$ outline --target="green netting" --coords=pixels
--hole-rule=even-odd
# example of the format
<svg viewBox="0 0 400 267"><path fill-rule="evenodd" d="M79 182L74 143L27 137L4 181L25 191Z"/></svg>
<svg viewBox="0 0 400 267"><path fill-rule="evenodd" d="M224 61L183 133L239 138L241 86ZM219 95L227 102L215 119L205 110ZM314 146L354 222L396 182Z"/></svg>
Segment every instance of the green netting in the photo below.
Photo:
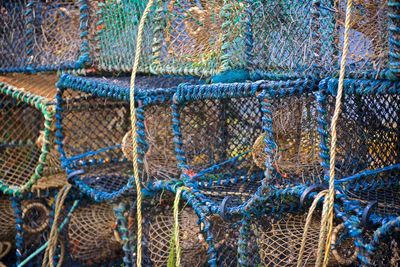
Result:
<svg viewBox="0 0 400 267"><path fill-rule="evenodd" d="M108 0L103 3L99 3L99 9L98 13L99 21L97 24L97 38L96 61L100 70L115 71L130 71L133 65L136 45L138 25L143 11L148 1L133 0L113 1ZM155 25L153 13L151 13L144 29L144 39L142 45L142 53L139 72L148 72L151 58L151 46L153 39L152 29Z"/></svg>
<svg viewBox="0 0 400 267"><path fill-rule="evenodd" d="M153 51L152 72L157 73L167 73L184 74L200 76L208 76L230 68L243 62L239 61L242 57L244 40L239 37L243 32L240 22L245 5L240 1L225 1L219 0L205 1L183 0L171 0L169 1L157 1L156 13L153 19L155 21Z"/></svg>

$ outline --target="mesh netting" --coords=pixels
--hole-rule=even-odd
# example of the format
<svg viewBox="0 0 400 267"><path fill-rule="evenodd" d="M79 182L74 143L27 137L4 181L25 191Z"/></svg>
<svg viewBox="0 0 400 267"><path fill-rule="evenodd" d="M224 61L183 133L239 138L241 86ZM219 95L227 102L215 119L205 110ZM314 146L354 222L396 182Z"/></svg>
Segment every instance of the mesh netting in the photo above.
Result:
<svg viewBox="0 0 400 267"><path fill-rule="evenodd" d="M0 240L3 241L10 241L14 239L15 235L15 219L14 212L12 208L11 201L7 199L0 199Z"/></svg>
<svg viewBox="0 0 400 267"><path fill-rule="evenodd" d="M322 171L320 166L319 149L319 135L317 131L317 122L315 118L317 115L316 104L314 99L311 94L305 94L301 96L293 96L273 99L271 107L272 115L271 114L274 136L273 136L276 147L273 152L273 163L276 170L286 181L306 183L315 183L320 181L322 177ZM264 164L267 156L261 153L261 163Z"/></svg>
<svg viewBox="0 0 400 267"><path fill-rule="evenodd" d="M146 236L148 253L153 266L167 266L171 248L171 242L174 222L172 206L157 206L152 208L150 212L146 212ZM198 217L191 208L187 207L180 210L179 216L180 238L180 244L182 251L181 266L204 266L207 262L207 245L200 231L200 227L197 223L198 221Z"/></svg>
<svg viewBox="0 0 400 267"><path fill-rule="evenodd" d="M88 265L109 261L118 257L121 255L121 246L114 238L113 230L116 219L111 205L107 204L92 204L80 207L73 213L68 229L69 252L70 252L73 259Z"/></svg>
<svg viewBox="0 0 400 267"><path fill-rule="evenodd" d="M1 107L0 116L1 125L0 130L1 149L0 158L0 177L5 184L16 187L24 185L33 174L37 165L41 154L40 147L34 143L39 138L44 122L43 114L38 110L27 104L17 100L8 95L0 94L0 103Z"/></svg>
<svg viewBox="0 0 400 267"><path fill-rule="evenodd" d="M252 26L246 32L252 34L253 40L251 44L252 53L248 54L250 61L250 69L264 71L274 74L310 75L329 74L337 73L343 47L345 14L347 1L297 1L296 3L280 0L268 1L257 0L249 2L249 9L250 13L248 19ZM391 20L398 11L396 6L388 4L388 0L370 0L368 1L354 1L351 16L351 24L349 36L350 44L347 62L347 70L351 73L364 74L372 71L376 73L387 70L392 67L396 68L397 58L389 58L389 51L395 51L397 37L397 33L393 30L395 26L391 24Z"/></svg>
<svg viewBox="0 0 400 267"><path fill-rule="evenodd" d="M155 40L153 46L153 70L157 73L173 73L190 74L200 76L207 76L225 68L230 64L223 61L234 61L239 58L240 52L235 50L240 42L238 37L243 30L239 25L240 17L244 7L243 3L219 0L205 1L179 0L172 0L168 1L159 1L156 11L155 20L163 26L161 27L155 27ZM224 11L224 4L229 7L229 11ZM225 55L229 53L229 57Z"/></svg>
<svg viewBox="0 0 400 267"><path fill-rule="evenodd" d="M72 90L68 90L63 93L62 114L62 123L64 139L63 142L63 148L66 157L70 158L90 152L101 151L94 155L82 156L83 161L88 159L97 160L106 158L110 161L115 158L118 159L123 157L121 149L118 145L121 141L129 128L129 103L122 101L96 97L89 94L78 92Z"/></svg>
<svg viewBox="0 0 400 267"><path fill-rule="evenodd" d="M378 71L388 69L389 65L389 9L387 0L378 0L362 1L358 0L353 3L351 28L349 35L350 43L347 64L350 71L355 71L360 73L371 70ZM344 34L344 25L346 9L346 1L337 1L334 7L337 11L334 15L335 17L335 32L333 45L337 51L334 60L338 63L341 56Z"/></svg>
<svg viewBox="0 0 400 267"><path fill-rule="evenodd" d="M199 218L191 207L183 206L179 212L180 245L182 250L181 261L181 266L207 266L209 260L216 261L217 266L237 266L237 242L239 234L238 224L223 221L219 216L213 216L205 218L210 225L209 231L205 231L203 222L199 223ZM170 255L174 220L173 215L172 198L164 199L157 204L153 204L145 209L145 220L144 218L146 248L145 250L150 259L152 266L166 266ZM210 243L206 243L209 238ZM212 249L209 248L212 244Z"/></svg>
<svg viewBox="0 0 400 267"><path fill-rule="evenodd" d="M342 109L339 119L337 135L338 135L338 143L336 155L337 178L349 176L368 169L376 169L395 164L400 162L399 151L400 151L399 140L400 133L398 126L400 122L400 95L392 94L347 94L344 96ZM334 107L335 98L331 96L327 98L327 107L328 111L327 120L328 125L330 125Z"/></svg>
<svg viewBox="0 0 400 267"><path fill-rule="evenodd" d="M186 102L180 105L179 112L180 129L181 135L175 135L182 144L182 150L186 160L184 168L185 173L194 178L204 194L218 202L228 195L232 198L230 204L238 204L249 198L257 189L263 176L261 171L254 162L251 153L254 142L262 134L261 123L261 107L259 99L255 97L244 97L242 98L220 99L210 99Z"/></svg>
<svg viewBox="0 0 400 267"><path fill-rule="evenodd" d="M103 3L99 3L99 15L100 23L97 24L97 42L96 59L99 69L110 71L130 71L134 60L137 35L137 30L142 13L146 5L147 1L129 0L121 1L106 1ZM142 53L139 71L144 72L148 72L151 59L151 47L153 39L153 30L154 24L153 20L148 20L145 25L142 46ZM150 18L155 15L151 12L149 16Z"/></svg>
<svg viewBox="0 0 400 267"><path fill-rule="evenodd" d="M302 240L304 228L306 221L306 215L288 215L270 221L266 218L262 219L255 219L252 223L251 228L255 236L249 240L254 241L255 237L259 253L249 255L249 261L250 265L255 264L259 264L262 266L297 266L298 258ZM303 258L303 262L302 266L314 266L316 260L320 227L320 219L313 218L311 222L308 232ZM330 266L337 264L337 257L341 260L345 260L351 257L355 258L355 250L354 241L344 235L340 232L335 233L333 234L337 234L335 247L337 254L330 257Z"/></svg>
<svg viewBox="0 0 400 267"><path fill-rule="evenodd" d="M15 0L17 1L0 1L0 25L2 25L0 32L0 70L14 67L17 68L26 66L28 63L27 49L25 43L25 38L26 26L24 22L25 21L24 12L26 1Z"/></svg>
<svg viewBox="0 0 400 267"><path fill-rule="evenodd" d="M82 68L88 59L88 43L84 43L88 35L87 29L89 19L87 15L89 9L84 1L72 1L68 0L52 1L20 1L1 1L1 14L0 22L2 29L0 36L0 69L5 70L28 70L32 69L47 70L53 70L69 68Z"/></svg>
<svg viewBox="0 0 400 267"><path fill-rule="evenodd" d="M276 73L294 73L305 72L311 69L314 57L313 50L317 40L313 40L314 36L312 30L311 24L314 23L312 14L313 6L313 1L300 1L292 2L279 0L267 1L257 1L250 1L249 9L251 10L249 18L251 25L251 32L253 35L253 42L251 66L248 66L255 70L261 70Z"/></svg>
<svg viewBox="0 0 400 267"><path fill-rule="evenodd" d="M239 227L237 223L233 222L228 222L223 220L218 216L213 216L208 218L211 224L214 241L214 246L216 250L217 254L217 266L221 266L225 267L232 266L238 266L238 249L239 231Z"/></svg>
<svg viewBox="0 0 400 267"><path fill-rule="evenodd" d="M25 92L29 92L35 95L43 97L50 101L53 100L56 94L56 89L55 85L58 80L58 76L55 74L36 74L32 75L15 73L13 74L9 74L0 76L0 82L3 82L13 86Z"/></svg>
<svg viewBox="0 0 400 267"><path fill-rule="evenodd" d="M192 171L195 173L222 162L231 158L237 157L251 150L256 138L261 135L261 106L259 100L255 98L222 99L210 99L199 101L189 102L180 108L180 115L183 146L187 163ZM241 168L249 168L254 164L249 154L242 156L248 160ZM221 173L229 172L229 164Z"/></svg>
<svg viewBox="0 0 400 267"><path fill-rule="evenodd" d="M172 119L170 107L169 105L155 105L155 106L144 107L144 117L143 121L144 125L144 130L146 145L141 146L144 151L142 181L145 182L156 179L161 180L169 180L179 176L179 172L174 151L173 136L171 128L171 121ZM132 160L132 135L130 130L125 136L122 145L125 156L130 160Z"/></svg>
<svg viewBox="0 0 400 267"><path fill-rule="evenodd" d="M367 206L367 203L376 202L376 205L372 206L370 211L381 216L397 216L400 212L400 199L398 195L399 185L398 179L399 175L399 171L395 169L396 170L381 172L375 175L370 175L366 177L363 177L362 181L357 181L346 183L343 186L344 191L349 198L357 200Z"/></svg>

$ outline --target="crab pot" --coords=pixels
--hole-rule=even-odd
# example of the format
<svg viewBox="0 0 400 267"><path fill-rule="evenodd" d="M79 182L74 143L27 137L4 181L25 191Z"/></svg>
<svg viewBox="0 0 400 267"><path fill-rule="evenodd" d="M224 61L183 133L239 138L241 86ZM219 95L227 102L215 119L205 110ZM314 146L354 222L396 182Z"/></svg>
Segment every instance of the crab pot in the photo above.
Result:
<svg viewBox="0 0 400 267"><path fill-rule="evenodd" d="M400 148L398 140L400 136L399 128L400 116L400 96L395 89L399 86L397 82L373 80L355 80L349 79L345 81L342 109L339 119L337 129L336 171L337 183L351 188L360 187L355 192L369 188L373 191L380 187L384 189L385 183L395 185L399 174ZM327 169L329 165L329 153L327 144L329 143L330 137L327 130L330 125L335 103L336 88L338 83L336 79L328 79L320 82L319 103L319 119L321 131L321 147L325 147L321 152L324 158L323 165ZM365 194L364 197L370 197L372 194ZM380 195L376 190L376 198ZM390 189L386 189L387 193L390 194Z"/></svg>
<svg viewBox="0 0 400 267"><path fill-rule="evenodd" d="M127 72L131 71L134 60L138 31L137 31L141 16L148 1L126 0L122 1L107 1L98 3L98 21L96 25L96 49L94 61L95 68L101 71L105 71L114 72L118 71ZM153 20L147 19L145 24L142 45L141 44L142 52L139 67L139 72L149 73L149 68L151 61L153 34L153 28L155 24ZM151 19L154 15L154 8L148 16Z"/></svg>
<svg viewBox="0 0 400 267"><path fill-rule="evenodd" d="M242 266L253 266L257 265L266 266L297 266L307 214L295 213L297 214L286 214L273 217L266 215L248 218L252 220L243 221L242 224L240 240L241 247L239 255ZM347 231L342 224L335 223L332 236L334 241L328 266L344 266L356 263L358 252L354 244L354 240L348 236ZM316 262L317 258L318 242L320 230L320 220L316 214L311 221L308 230L302 262L302 266L313 266Z"/></svg>
<svg viewBox="0 0 400 267"><path fill-rule="evenodd" d="M129 93L129 77L112 78L84 77L79 77L71 75L63 75L58 83L59 91L57 98L57 143L60 149L63 167L70 173L74 172L71 179L81 190L96 200L101 201L118 197L129 191L134 185L132 173L132 150ZM189 80L184 78L139 76L136 85L137 90L135 99L137 107L138 160L140 167L140 174L144 183L152 179L170 179L179 175L174 158L172 136L170 128L171 122L168 110L168 104L176 86L180 83Z"/></svg>
<svg viewBox="0 0 400 267"><path fill-rule="evenodd" d="M162 27L153 27L154 31L153 54L151 69L152 73L157 74L170 74L191 75L205 77L210 76L222 71L238 66L241 61L244 49L243 40L239 37L243 30L239 22L244 8L243 4L236 1L223 1L219 0L205 1L170 0L168 1L158 1L155 8L155 12L153 21L158 22Z"/></svg>
<svg viewBox="0 0 400 267"><path fill-rule="evenodd" d="M275 151L271 147L277 143L273 141L273 133L281 134L279 145L291 146L293 151L287 152L288 148L280 150L288 155L273 155L268 158L286 161L287 167L287 177L291 178L288 169L300 171L300 166L294 166L292 157L299 156L299 144L303 142L301 138L305 139L303 151L314 145L308 138L312 134L312 115L304 112L311 101L306 101L307 92L313 89L312 82L305 80L280 82L268 81L239 84L218 84L207 87L197 86L184 86L180 87L174 97L173 113L174 119L174 132L178 163L183 173L188 186L194 187L201 198L216 211L222 208L227 212L238 210L245 203L251 200L256 192L261 187L268 156L265 151ZM297 103L299 110L295 115L289 110L287 102L277 105L279 101L289 101L296 102L297 98L302 100ZM290 117L299 115L308 116L308 121L304 122L300 119L294 120ZM275 124L274 118L282 119ZM297 122L297 128L292 125ZM278 132L274 127L280 127ZM268 118L272 113L273 119Z"/></svg>
<svg viewBox="0 0 400 267"><path fill-rule="evenodd" d="M89 27L91 6L92 2L87 0L71 1L62 0L54 1L41 1L23 0L13 1L5 0L0 2L0 23L2 27L0 34L0 72L21 72L48 71L70 69L82 69L89 61L89 35L90 37Z"/></svg>
<svg viewBox="0 0 400 267"><path fill-rule="evenodd" d="M55 83L57 80L57 75L37 75L12 74L0 77L0 166L0 187L1 191L7 194L18 194L29 190L38 180L44 176L49 177L60 174L59 156L53 143L54 136L53 135L54 126L53 122L54 106L53 100L56 92ZM58 179L48 178L56 183L59 183Z"/></svg>
<svg viewBox="0 0 400 267"><path fill-rule="evenodd" d="M311 76L318 78L328 75L336 75L339 71L344 35L346 7L347 0L335 1L299 1L295 3L279 0L273 1L248 1L247 14L246 48L248 52L246 54L249 68L261 77L275 77L282 75L298 77ZM399 37L398 28L400 21L397 17L400 11L397 1L383 1L355 1L352 7L349 37L349 50L347 58L347 75L351 77L384 77L392 79L399 77L398 64L399 45L397 41Z"/></svg>
<svg viewBox="0 0 400 267"><path fill-rule="evenodd" d="M97 204L89 203L85 203L76 209L73 214L68 225L68 234L67 232L70 257L76 262L90 266L96 264L109 262L115 259L122 257L122 245L115 239L114 230L117 219L114 213L112 205L108 203L101 203Z"/></svg>

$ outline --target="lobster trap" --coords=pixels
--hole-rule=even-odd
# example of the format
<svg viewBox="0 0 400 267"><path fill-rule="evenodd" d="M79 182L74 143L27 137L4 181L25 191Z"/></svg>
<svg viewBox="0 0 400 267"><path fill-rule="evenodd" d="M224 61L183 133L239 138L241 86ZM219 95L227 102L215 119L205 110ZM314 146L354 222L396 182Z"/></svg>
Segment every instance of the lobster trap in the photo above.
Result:
<svg viewBox="0 0 400 267"><path fill-rule="evenodd" d="M234 84L218 84L207 87L199 86L184 86L180 87L174 97L173 116L175 141L178 163L184 175L184 179L187 186L195 188L199 197L207 199L206 203L223 213L238 211L258 195L262 194L262 190L272 178L268 177L267 181L263 183L265 168L273 162L275 171L288 181L313 179L313 168L319 164L317 148L318 136L312 114L315 110L312 99L306 97L316 88L310 80L297 80L295 81L262 81L254 83ZM294 107L298 108L298 112L289 112Z"/></svg>
<svg viewBox="0 0 400 267"><path fill-rule="evenodd" d="M247 1L246 55L248 67L258 77L272 77L277 78L281 76L302 77L321 77L333 75L337 75L343 47L346 7L347 1L299 1L295 3L280 0L268 1L257 1ZM397 18L399 11L396 1L354 1L352 8L349 37L350 43L346 67L350 77L367 77L371 78L382 77L393 79L398 78L398 59L399 47L397 43L398 35L396 28L399 22Z"/></svg>
<svg viewBox="0 0 400 267"><path fill-rule="evenodd" d="M154 15L154 19L160 26L154 26L154 35L153 50L151 70L153 74L167 74L190 75L205 77L210 76L222 71L230 69L240 64L243 57L243 40L239 37L243 33L243 29L239 23L244 7L243 3L235 1L223 1L219 0L205 1L172 0L170 1L157 1Z"/></svg>
<svg viewBox="0 0 400 267"><path fill-rule="evenodd" d="M90 2L86 0L74 1L61 0L59 1L37 1L25 0L11 1L5 0L0 2L0 23L2 26L0 33L0 72L20 72L49 71L71 69L82 69L89 61L89 10Z"/></svg>
<svg viewBox="0 0 400 267"><path fill-rule="evenodd" d="M65 183L65 176L60 175L61 172L59 158L54 143L54 124L53 120L54 110L54 104L53 99L57 90L54 85L57 80L57 76L52 74L35 75L15 74L10 74L0 77L0 152L0 185L1 191L7 194L18 194L31 189L38 181L41 177L46 177L48 184L37 185L36 190L42 190L49 188L56 188Z"/></svg>
<svg viewBox="0 0 400 267"><path fill-rule="evenodd" d="M63 75L58 83L59 91L57 98L57 132L58 144L64 168L70 173L74 172L71 179L79 188L92 197L100 201L119 197L133 188L132 159L132 149L129 98L129 77L111 78L107 79L98 77L81 77L70 75ZM141 76L137 78L135 97L137 108L138 160L141 178L144 183L158 179L165 180L174 178L179 175L175 162L173 150L172 134L170 128L171 120L168 104L177 85L189 79L185 78Z"/></svg>

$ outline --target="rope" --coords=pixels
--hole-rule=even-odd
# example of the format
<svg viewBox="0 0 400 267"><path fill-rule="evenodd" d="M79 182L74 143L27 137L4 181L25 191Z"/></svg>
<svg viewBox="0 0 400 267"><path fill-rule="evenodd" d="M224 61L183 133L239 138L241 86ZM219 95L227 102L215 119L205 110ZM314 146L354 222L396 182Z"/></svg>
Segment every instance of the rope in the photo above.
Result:
<svg viewBox="0 0 400 267"><path fill-rule="evenodd" d="M180 235L179 218L179 206L181 195L183 190L191 190L188 188L183 186L183 187L178 188L178 189L175 196L173 208L173 214L174 220L173 233L171 241L171 246L170 253L167 266L170 267L180 267L181 259L181 251L179 233Z"/></svg>
<svg viewBox="0 0 400 267"><path fill-rule="evenodd" d="M7 255L10 251L12 247L12 246L11 242L5 241L1 241L0 244L0 259L1 259Z"/></svg>
<svg viewBox="0 0 400 267"><path fill-rule="evenodd" d="M29 261L30 261L48 247L49 243L49 239L48 241L35 251L22 261L17 267L22 267L29 263ZM79 204L79 200L75 200L65 219L63 221L58 228L58 232L60 232L68 222L72 214L78 205Z"/></svg>
<svg viewBox="0 0 400 267"><path fill-rule="evenodd" d="M319 192L319 193L314 200L310 208L307 216L303 234L301 246L299 254L297 263L297 267L303 266L302 265L307 237L308 233L308 230L312 220L313 213L316 208L318 203L322 197L324 197L328 194L328 190L326 190Z"/></svg>
<svg viewBox="0 0 400 267"><path fill-rule="evenodd" d="M135 57L133 66L132 71L130 83L130 104L131 116L132 138L132 156L134 176L136 186L137 200L136 204L137 206L137 266L140 267L142 262L142 212L141 214L142 199L141 188L139 176L139 172L137 146L137 139L136 118L135 101L134 94L136 74L139 66L139 62L141 53L141 48L145 21L151 8L153 4L154 0L149 0L144 11L139 24L136 45Z"/></svg>
<svg viewBox="0 0 400 267"><path fill-rule="evenodd" d="M333 229L334 209L335 185L335 165L336 157L337 135L336 127L340 115L343 90L343 86L345 75L346 61L349 50L349 33L351 26L351 20L352 0L348 0L347 2L345 24L344 38L343 49L340 68L339 80L334 113L331 124L331 136L330 159L329 182L329 190L328 197L324 199L327 204L327 209L323 209L322 221L326 220L326 227L321 227L320 232L320 244L325 238L325 253L323 262L323 266L327 266L329 260L331 241ZM319 247L317 255L323 253L323 248Z"/></svg>
<svg viewBox="0 0 400 267"><path fill-rule="evenodd" d="M42 264L42 267L48 266L53 267L54 267L54 260L53 262L55 252L57 247L59 230L58 232L58 221L60 217L61 211L66 198L71 188L71 184L67 184L62 188L60 189L55 205L55 209L54 220L49 237L49 243L45 252ZM62 266L62 260L60 257L58 264L58 266Z"/></svg>

